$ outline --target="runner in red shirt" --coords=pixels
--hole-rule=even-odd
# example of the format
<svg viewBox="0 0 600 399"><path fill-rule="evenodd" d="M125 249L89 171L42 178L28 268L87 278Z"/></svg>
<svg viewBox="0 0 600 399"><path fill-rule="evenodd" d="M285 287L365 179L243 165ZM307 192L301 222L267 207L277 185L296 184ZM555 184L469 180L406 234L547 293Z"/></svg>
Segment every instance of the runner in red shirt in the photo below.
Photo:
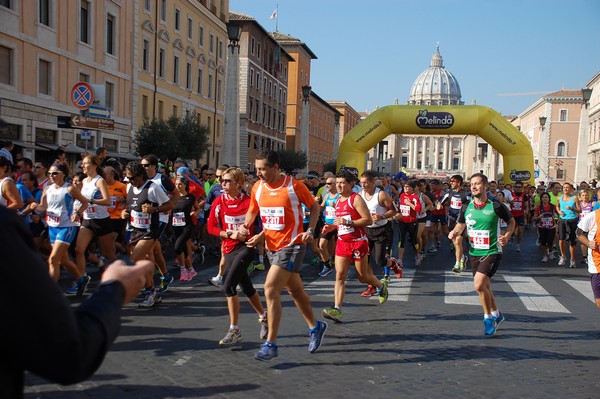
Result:
<svg viewBox="0 0 600 399"><path fill-rule="evenodd" d="M523 227L525 223L525 218L529 213L529 196L523 191L523 187L524 187L522 182L516 182L514 186L514 191L511 193L513 197L513 202L511 206L511 213L516 223L517 227L515 232L516 240L516 248L517 252L520 252L520 245L523 233Z"/></svg>
<svg viewBox="0 0 600 399"><path fill-rule="evenodd" d="M394 217L397 218L399 214L399 232L400 234L398 250L398 256L397 260L401 268L403 265L403 258L406 240L406 235L410 234L412 244L415 251L415 260L418 264L419 252L417 242L418 220L417 215L421 212L422 208L419 198L414 192L415 188L418 184L417 180L412 179L405 184L404 189L400 197L399 204L400 212Z"/></svg>

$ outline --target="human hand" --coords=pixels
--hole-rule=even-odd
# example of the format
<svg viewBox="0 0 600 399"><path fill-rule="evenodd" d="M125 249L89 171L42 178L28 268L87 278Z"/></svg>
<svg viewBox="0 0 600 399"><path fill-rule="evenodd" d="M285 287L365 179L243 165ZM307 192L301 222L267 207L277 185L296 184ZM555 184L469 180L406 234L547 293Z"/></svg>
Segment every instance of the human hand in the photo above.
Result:
<svg viewBox="0 0 600 399"><path fill-rule="evenodd" d="M125 289L125 296L123 301L123 305L129 302L139 294L140 290L144 287L146 280L146 275L152 271L153 267L153 263L147 260L138 261L135 265L131 266L120 260L118 260L109 265L103 274L101 280L103 282L114 280L121 282Z"/></svg>

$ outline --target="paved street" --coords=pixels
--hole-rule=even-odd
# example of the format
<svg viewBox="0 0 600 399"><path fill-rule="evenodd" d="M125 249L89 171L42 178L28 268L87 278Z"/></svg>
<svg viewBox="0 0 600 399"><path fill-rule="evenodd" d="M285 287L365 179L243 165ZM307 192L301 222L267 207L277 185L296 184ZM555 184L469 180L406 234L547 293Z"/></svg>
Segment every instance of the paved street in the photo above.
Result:
<svg viewBox="0 0 600 399"><path fill-rule="evenodd" d="M307 351L307 328L288 295L284 294L284 314L279 337L279 357L265 363L252 359L259 345L257 318L246 301L242 302L240 325L245 342L237 347L219 347L218 342L224 335L229 325L225 297L205 281L216 272L216 259L208 256L203 266L197 266L200 275L191 283L175 283L158 309L142 311L134 303L125 306L121 333L96 375L81 384L66 387L50 384L36 376L27 376L26 398L196 398L200 397L305 398L312 396L342 397L467 398L597 398L600 391L600 312L593 304L587 269L578 261L578 269L559 268L555 263L543 264L532 232L527 231L521 253L512 245L507 247L502 265L492 284L497 301L507 320L493 337L484 337L481 308L473 291L469 273L455 274L450 271L454 259L447 246L427 258L416 272L410 251L405 256L405 276L401 281L392 277L389 302L380 306L376 298L359 297L364 288L352 274L347 286L343 324L330 323L323 346L315 355ZM317 267L306 264L302 273L316 313L332 304L334 275L317 279ZM254 271L253 280L261 288L266 273Z"/></svg>

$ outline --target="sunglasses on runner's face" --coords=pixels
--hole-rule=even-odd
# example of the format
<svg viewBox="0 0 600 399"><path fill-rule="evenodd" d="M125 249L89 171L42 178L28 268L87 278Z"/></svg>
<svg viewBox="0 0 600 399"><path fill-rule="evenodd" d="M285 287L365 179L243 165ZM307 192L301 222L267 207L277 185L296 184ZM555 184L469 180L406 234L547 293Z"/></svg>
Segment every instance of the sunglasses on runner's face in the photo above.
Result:
<svg viewBox="0 0 600 399"><path fill-rule="evenodd" d="M232 180L230 179L221 179L221 183L224 184L228 184L232 183Z"/></svg>

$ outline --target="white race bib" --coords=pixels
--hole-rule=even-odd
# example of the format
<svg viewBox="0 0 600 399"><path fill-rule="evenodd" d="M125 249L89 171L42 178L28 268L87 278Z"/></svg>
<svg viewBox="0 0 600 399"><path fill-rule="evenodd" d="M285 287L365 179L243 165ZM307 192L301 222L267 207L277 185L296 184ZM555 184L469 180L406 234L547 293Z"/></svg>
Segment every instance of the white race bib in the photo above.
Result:
<svg viewBox="0 0 600 399"><path fill-rule="evenodd" d="M344 235L347 234L354 232L355 230L353 226L349 224L348 225L344 224L338 226L338 236ZM349 216L343 216L342 218L348 222L351 222L351 217Z"/></svg>
<svg viewBox="0 0 600 399"><path fill-rule="evenodd" d="M238 231L240 226L244 223L245 219L245 215L235 216L224 215L225 226L225 230L229 232L229 231L234 232Z"/></svg>
<svg viewBox="0 0 600 399"><path fill-rule="evenodd" d="M325 213L325 217L328 219L334 219L335 217L335 207L331 206L326 206Z"/></svg>
<svg viewBox="0 0 600 399"><path fill-rule="evenodd" d="M474 249L490 249L490 232L486 230L476 230L472 229L468 232L470 243Z"/></svg>
<svg viewBox="0 0 600 399"><path fill-rule="evenodd" d="M46 221L48 225L48 226L55 227L59 226L61 219L60 214L56 214L51 212L46 211Z"/></svg>
<svg viewBox="0 0 600 399"><path fill-rule="evenodd" d="M407 205L400 205L400 209L402 216L408 217L409 216L410 216L411 207Z"/></svg>
<svg viewBox="0 0 600 399"><path fill-rule="evenodd" d="M272 230L279 231L283 230L285 226L285 214L284 207L264 207L260 209L261 220L263 224L263 228L268 230Z"/></svg>
<svg viewBox="0 0 600 399"><path fill-rule="evenodd" d="M174 212L173 214L172 221L172 225L176 227L181 227L186 225L185 218L185 213L183 212Z"/></svg>
<svg viewBox="0 0 600 399"><path fill-rule="evenodd" d="M151 217L150 219L150 214L146 212L138 212L134 210L131 211L130 221L130 225L135 228L144 229L149 229L150 227Z"/></svg>

